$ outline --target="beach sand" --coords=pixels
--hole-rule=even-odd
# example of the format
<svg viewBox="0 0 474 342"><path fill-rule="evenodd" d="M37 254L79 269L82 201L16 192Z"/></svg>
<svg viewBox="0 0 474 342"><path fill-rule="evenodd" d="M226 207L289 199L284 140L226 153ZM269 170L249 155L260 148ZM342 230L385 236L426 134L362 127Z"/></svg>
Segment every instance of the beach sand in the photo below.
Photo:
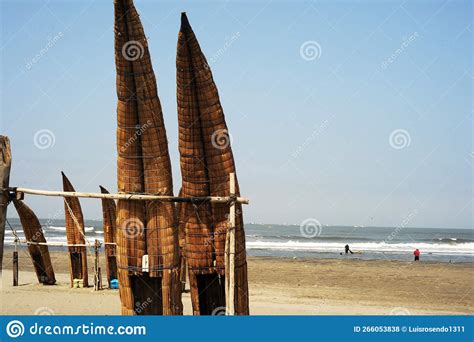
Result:
<svg viewBox="0 0 474 342"><path fill-rule="evenodd" d="M251 315L361 315L420 314L474 314L474 300L472 290L472 282L474 278L474 263L460 263L406 262L382 260L366 261L341 257L341 259L292 259L258 258L248 257L249 275L250 305ZM120 313L118 290L94 291L92 287L81 289L70 289L68 267L64 252L53 252L52 259L58 284L54 286L39 285L34 274L31 262L25 250L20 251L20 271L19 278L20 286L12 287L11 250L7 250L4 259L4 271L2 276L0 298L2 315L29 315L37 313L51 313L59 315L116 315ZM183 294L184 314L191 314L191 303L189 293ZM103 284L107 286L103 267ZM89 270L94 265L90 259Z"/></svg>

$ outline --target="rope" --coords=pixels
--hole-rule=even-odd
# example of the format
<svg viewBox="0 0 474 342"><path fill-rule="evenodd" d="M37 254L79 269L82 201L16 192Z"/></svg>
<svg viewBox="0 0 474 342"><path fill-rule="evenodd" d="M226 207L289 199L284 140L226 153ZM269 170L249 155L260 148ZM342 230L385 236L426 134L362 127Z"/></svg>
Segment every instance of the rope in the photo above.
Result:
<svg viewBox="0 0 474 342"><path fill-rule="evenodd" d="M83 237L86 242L89 246L90 247L92 246L90 242L82 231L83 228L79 223L73 212L66 199L65 197L64 199L65 203L67 207L69 213L73 219L74 223L75 223L78 230Z"/></svg>
<svg viewBox="0 0 474 342"><path fill-rule="evenodd" d="M94 248L89 240L82 231L82 229L79 223L67 201L65 197L64 200L69 213L73 219L77 227L77 228L83 237L85 241L89 248L90 249L84 248L86 249L86 253L88 253L91 258L93 258L92 249L93 248Z"/></svg>
<svg viewBox="0 0 474 342"><path fill-rule="evenodd" d="M199 215L198 211L198 207L194 201L190 203L192 204L195 211L196 216L199 223L199 224L203 224L203 223Z"/></svg>
<svg viewBox="0 0 474 342"><path fill-rule="evenodd" d="M11 230L13 235L14 235L15 239L15 242L21 242L16 231L12 226L8 220L7 218L6 221Z"/></svg>
<svg viewBox="0 0 474 342"><path fill-rule="evenodd" d="M230 194L229 197L229 201L228 199L227 203L230 207L230 205L235 205L237 202L237 198L239 197L235 194Z"/></svg>

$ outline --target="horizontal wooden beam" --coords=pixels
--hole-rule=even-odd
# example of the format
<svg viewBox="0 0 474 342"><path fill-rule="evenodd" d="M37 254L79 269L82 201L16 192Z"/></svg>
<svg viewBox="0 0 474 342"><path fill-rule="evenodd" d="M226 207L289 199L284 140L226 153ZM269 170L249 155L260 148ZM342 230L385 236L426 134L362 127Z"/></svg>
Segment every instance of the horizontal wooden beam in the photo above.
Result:
<svg viewBox="0 0 474 342"><path fill-rule="evenodd" d="M53 191L32 189L18 187L8 189L15 193L17 198L22 198L23 194L37 195L46 196L67 197L92 198L128 200L153 200L165 202L175 202L198 203L210 202L215 203L226 203L234 201L243 204L249 204L249 199L243 197L217 196L195 197L182 197L159 195L138 194L120 193L98 193L76 192Z"/></svg>
<svg viewBox="0 0 474 342"><path fill-rule="evenodd" d="M60 242L37 242L25 240L20 240L19 238L18 243L22 244L31 245L45 246L58 247L92 247L92 244L72 244ZM106 242L99 242L100 245L111 245L116 246L117 244L116 243ZM9 243L9 245L15 245L15 243Z"/></svg>

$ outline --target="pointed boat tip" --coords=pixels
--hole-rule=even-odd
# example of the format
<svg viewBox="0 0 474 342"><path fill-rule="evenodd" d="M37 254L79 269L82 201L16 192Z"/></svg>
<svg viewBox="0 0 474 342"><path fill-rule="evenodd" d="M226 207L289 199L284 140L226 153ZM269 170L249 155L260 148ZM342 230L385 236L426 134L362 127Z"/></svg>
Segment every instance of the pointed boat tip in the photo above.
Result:
<svg viewBox="0 0 474 342"><path fill-rule="evenodd" d="M190 28L190 26L189 21L187 17L186 12L182 12L181 15L181 24L180 31L184 31L182 30Z"/></svg>
<svg viewBox="0 0 474 342"><path fill-rule="evenodd" d="M62 171L61 172L62 177L66 177L65 173Z"/></svg>
<svg viewBox="0 0 474 342"><path fill-rule="evenodd" d="M101 191L101 193L109 193L109 192L106 188L101 185L99 185L99 187Z"/></svg>

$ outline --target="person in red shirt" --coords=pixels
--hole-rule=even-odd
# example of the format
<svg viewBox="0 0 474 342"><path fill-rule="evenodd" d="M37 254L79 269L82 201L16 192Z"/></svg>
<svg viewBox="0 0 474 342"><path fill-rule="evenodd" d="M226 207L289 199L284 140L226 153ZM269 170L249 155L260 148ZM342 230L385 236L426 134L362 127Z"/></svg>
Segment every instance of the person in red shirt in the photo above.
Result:
<svg viewBox="0 0 474 342"><path fill-rule="evenodd" d="M419 261L420 256L421 252L420 253L419 249L416 249L413 254L414 254L414 261Z"/></svg>

